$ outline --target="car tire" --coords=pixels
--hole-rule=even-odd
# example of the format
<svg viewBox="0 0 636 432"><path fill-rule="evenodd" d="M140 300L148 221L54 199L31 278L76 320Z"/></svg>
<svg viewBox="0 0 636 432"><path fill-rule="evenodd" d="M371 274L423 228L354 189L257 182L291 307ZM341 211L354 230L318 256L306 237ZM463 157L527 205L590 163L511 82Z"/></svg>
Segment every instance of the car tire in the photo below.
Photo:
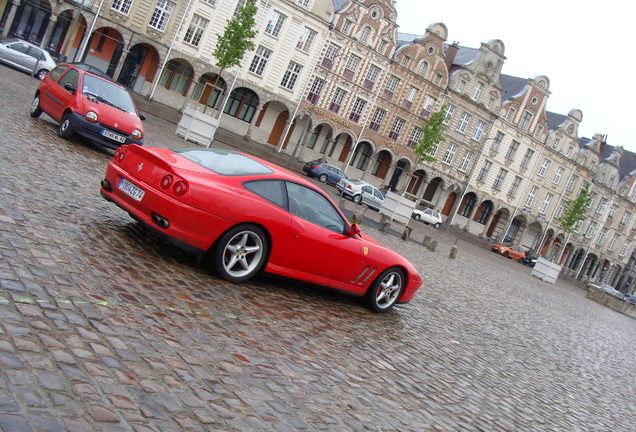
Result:
<svg viewBox="0 0 636 432"><path fill-rule="evenodd" d="M415 221L419 221L421 219L421 215L417 214L415 214L414 213L413 218Z"/></svg>
<svg viewBox="0 0 636 432"><path fill-rule="evenodd" d="M396 267L392 267L381 273L373 282L363 297L363 302L367 307L375 312L380 313L386 312L392 308L398 301L404 290L406 282L404 271Z"/></svg>
<svg viewBox="0 0 636 432"><path fill-rule="evenodd" d="M40 117L43 111L42 110L40 106L40 96L38 93L34 98L30 106L29 111L31 117L36 118Z"/></svg>
<svg viewBox="0 0 636 432"><path fill-rule="evenodd" d="M39 80L45 79L44 78L48 72L48 70L44 69L40 69L35 75L35 77Z"/></svg>
<svg viewBox="0 0 636 432"><path fill-rule="evenodd" d="M435 223L434 226L435 229L439 229L440 225L439 221L438 223Z"/></svg>
<svg viewBox="0 0 636 432"><path fill-rule="evenodd" d="M520 258L517 260L518 262L523 264L523 258Z"/></svg>
<svg viewBox="0 0 636 432"><path fill-rule="evenodd" d="M58 134L62 139L70 140L73 136L72 117L70 113L67 113L63 115L58 128Z"/></svg>
<svg viewBox="0 0 636 432"><path fill-rule="evenodd" d="M360 204L362 200L362 198L361 194L357 194L352 197L352 201L357 204Z"/></svg>
<svg viewBox="0 0 636 432"><path fill-rule="evenodd" d="M264 231L258 226L251 224L244 224L235 226L229 230L218 239L213 250L212 260L214 269L219 277L233 283L239 283L248 280L258 273L262 268L267 258L268 252L268 241Z"/></svg>
<svg viewBox="0 0 636 432"><path fill-rule="evenodd" d="M510 253L506 252L502 255L506 258L510 258L509 255L509 254Z"/></svg>
<svg viewBox="0 0 636 432"><path fill-rule="evenodd" d="M325 174L321 174L319 177L319 181L322 183L326 183L328 178L329 177Z"/></svg>

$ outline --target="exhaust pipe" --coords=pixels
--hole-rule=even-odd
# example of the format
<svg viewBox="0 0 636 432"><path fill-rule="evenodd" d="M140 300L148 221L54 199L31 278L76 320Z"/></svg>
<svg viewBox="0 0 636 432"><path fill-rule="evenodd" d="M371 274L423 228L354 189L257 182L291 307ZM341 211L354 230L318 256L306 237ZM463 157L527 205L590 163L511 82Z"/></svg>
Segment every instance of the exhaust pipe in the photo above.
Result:
<svg viewBox="0 0 636 432"><path fill-rule="evenodd" d="M158 214L153 212L151 216L151 218L154 224L163 229L167 229L170 225L170 224L169 220L162 216L158 215Z"/></svg>
<svg viewBox="0 0 636 432"><path fill-rule="evenodd" d="M102 180L101 181L101 187L105 190L109 192L112 192L112 188L110 183L108 180L104 179Z"/></svg>

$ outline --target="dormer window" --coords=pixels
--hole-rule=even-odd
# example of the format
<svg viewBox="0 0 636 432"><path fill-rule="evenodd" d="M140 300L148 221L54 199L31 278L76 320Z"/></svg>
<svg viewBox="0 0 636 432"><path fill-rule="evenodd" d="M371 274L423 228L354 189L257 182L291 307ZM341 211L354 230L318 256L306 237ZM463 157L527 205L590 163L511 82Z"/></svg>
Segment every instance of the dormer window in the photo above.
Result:
<svg viewBox="0 0 636 432"><path fill-rule="evenodd" d="M428 67L428 63L424 61L422 61L419 65L417 72L418 75L424 76L426 73Z"/></svg>
<svg viewBox="0 0 636 432"><path fill-rule="evenodd" d="M528 111L526 111L523 116L519 125L520 129L524 130L528 129L528 128L533 117L532 113Z"/></svg>
<svg viewBox="0 0 636 432"><path fill-rule="evenodd" d="M369 26L365 26L362 31L360 38L360 42L364 44L366 44L368 41L369 37L371 33L371 27Z"/></svg>
<svg viewBox="0 0 636 432"><path fill-rule="evenodd" d="M473 92L472 99L476 101L478 100L481 93L483 89L484 85L482 82L477 82Z"/></svg>
<svg viewBox="0 0 636 432"><path fill-rule="evenodd" d="M352 22L349 20L345 20L342 26L342 33L346 34L348 35L351 28Z"/></svg>

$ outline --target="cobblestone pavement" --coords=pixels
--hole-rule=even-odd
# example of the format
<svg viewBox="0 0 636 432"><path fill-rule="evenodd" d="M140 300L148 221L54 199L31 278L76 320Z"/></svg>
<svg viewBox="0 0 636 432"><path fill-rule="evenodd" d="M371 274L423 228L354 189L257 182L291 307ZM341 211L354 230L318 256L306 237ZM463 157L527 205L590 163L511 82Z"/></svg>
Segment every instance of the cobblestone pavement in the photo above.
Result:
<svg viewBox="0 0 636 432"><path fill-rule="evenodd" d="M435 253L414 242L372 230L372 235L412 259L426 282L412 303L379 315L365 310L351 296L264 276L246 284L232 285L208 275L192 258L148 235L122 211L99 197L99 182L112 153L80 141L61 141L50 118L30 119L27 110L38 81L0 65L0 224L0 429L4 431L219 431L632 431L636 426L636 322L585 298L585 291L562 280L551 286L532 277L528 268L493 254L482 247L417 223L412 238L418 240L428 233L440 241ZM149 145L188 145L174 136L175 124L150 114L146 124ZM454 243L460 248L456 260L447 256Z"/></svg>

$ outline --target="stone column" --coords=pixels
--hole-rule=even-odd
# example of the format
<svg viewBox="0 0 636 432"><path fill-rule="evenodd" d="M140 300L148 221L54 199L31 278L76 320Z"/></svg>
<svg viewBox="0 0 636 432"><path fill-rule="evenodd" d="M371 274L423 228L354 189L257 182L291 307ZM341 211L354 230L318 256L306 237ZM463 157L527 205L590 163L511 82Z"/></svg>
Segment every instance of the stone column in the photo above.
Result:
<svg viewBox="0 0 636 432"><path fill-rule="evenodd" d="M489 214L485 222L484 223L484 228L481 234L480 233L480 237L485 238L487 234L488 228L495 214L494 209L492 209L492 210Z"/></svg>
<svg viewBox="0 0 636 432"><path fill-rule="evenodd" d="M9 8L9 12L6 19L5 26L2 33L2 37L4 37L8 36L10 28L11 28L16 13L21 3L21 0L13 0L10 5Z"/></svg>
<svg viewBox="0 0 636 432"><path fill-rule="evenodd" d="M52 13L50 18L49 19L45 33L42 40L40 44L40 48L46 50L51 38L52 34L53 31L56 25L59 14L55 13Z"/></svg>
<svg viewBox="0 0 636 432"><path fill-rule="evenodd" d="M252 127L253 129L255 123L259 117L264 105L260 103L259 104L255 110L252 120L249 124L245 136L246 139L251 140Z"/></svg>

